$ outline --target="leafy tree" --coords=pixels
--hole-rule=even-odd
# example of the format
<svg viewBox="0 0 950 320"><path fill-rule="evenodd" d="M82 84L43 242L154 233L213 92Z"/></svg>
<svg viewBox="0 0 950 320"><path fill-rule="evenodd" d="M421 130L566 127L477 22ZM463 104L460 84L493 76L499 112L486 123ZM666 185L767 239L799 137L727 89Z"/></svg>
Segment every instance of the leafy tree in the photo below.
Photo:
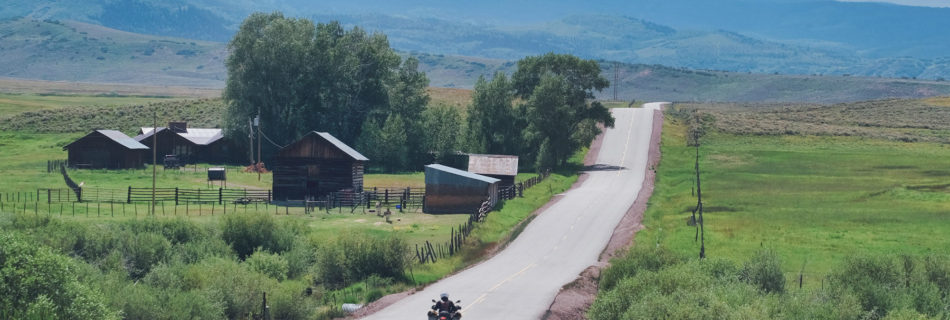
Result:
<svg viewBox="0 0 950 320"><path fill-rule="evenodd" d="M248 136L248 120L260 112L263 133L277 143L286 144L313 130L328 131L345 143L355 143L367 118L373 117L380 122L392 113L417 121L428 99L424 90L429 81L418 70L418 62L411 59L403 63L391 48L384 34L368 34L360 28L345 30L339 22L315 24L307 19L286 18L280 13L255 13L245 20L228 46L231 53L226 62L228 77L224 95L228 105L226 124L228 136L240 140Z"/></svg>
<svg viewBox="0 0 950 320"><path fill-rule="evenodd" d="M472 104L467 110L467 133L468 141L467 150L474 153L511 154L518 154L520 142L520 130L516 125L517 121L516 114L512 106L514 97L514 90L511 83L503 72L497 72L489 83L484 77L479 77L474 88Z"/></svg>
<svg viewBox="0 0 950 320"><path fill-rule="evenodd" d="M426 141L425 146L428 151L434 153L435 163L445 163L455 152L459 151L459 138L462 125L461 112L456 108L444 105L440 105L427 108L423 113L423 127L426 128Z"/></svg>
<svg viewBox="0 0 950 320"><path fill-rule="evenodd" d="M609 86L609 82L600 75L601 69L595 60L583 60L574 56L549 53L541 56L524 58L518 62L518 70L513 74L511 85L517 97L526 100L525 118L527 125L524 131L524 137L528 144L527 150L539 150L535 158L538 166L561 166L579 148L589 143L600 131L595 124L601 122L608 127L613 127L614 119L606 108L598 102L587 102L594 98L594 90L599 91Z"/></svg>
<svg viewBox="0 0 950 320"><path fill-rule="evenodd" d="M376 147L379 153L380 159L388 172L393 172L406 166L408 149L406 145L408 139L403 118L397 114L393 114L387 118L380 133L379 143Z"/></svg>

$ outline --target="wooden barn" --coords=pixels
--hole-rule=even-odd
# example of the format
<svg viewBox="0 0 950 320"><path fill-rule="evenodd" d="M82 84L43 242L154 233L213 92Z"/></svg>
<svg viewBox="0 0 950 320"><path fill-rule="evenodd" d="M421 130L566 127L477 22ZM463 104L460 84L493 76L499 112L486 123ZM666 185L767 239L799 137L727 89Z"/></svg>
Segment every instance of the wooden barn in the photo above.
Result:
<svg viewBox="0 0 950 320"><path fill-rule="evenodd" d="M224 142L222 129L216 128L189 128L186 122L172 122L166 127L157 128L157 154L160 162L167 155L175 155L183 163L208 162L221 162L226 161L227 150ZM152 135L155 131L153 127L141 127L140 134L133 138L151 149L153 141ZM147 162L151 162L150 156Z"/></svg>
<svg viewBox="0 0 950 320"><path fill-rule="evenodd" d="M62 148L68 151L68 162L70 167L77 168L106 169L119 169L142 168L149 148L121 132L113 130L96 130Z"/></svg>
<svg viewBox="0 0 950 320"><path fill-rule="evenodd" d="M437 164L425 165L425 200L423 208L424 213L475 213L487 199L493 206L497 201L497 196L500 180L495 178L485 176Z"/></svg>
<svg viewBox="0 0 950 320"><path fill-rule="evenodd" d="M363 184L364 165L369 159L337 139L328 133L312 131L297 141L281 149L271 161L269 166L272 170L273 176L273 199L279 201L290 201L322 198L332 192L343 190L349 190L353 192L362 192Z"/></svg>
<svg viewBox="0 0 950 320"><path fill-rule="evenodd" d="M469 154L468 172L495 178L500 180L500 187L505 187L515 185L515 179L518 173L518 156L504 155L478 154Z"/></svg>

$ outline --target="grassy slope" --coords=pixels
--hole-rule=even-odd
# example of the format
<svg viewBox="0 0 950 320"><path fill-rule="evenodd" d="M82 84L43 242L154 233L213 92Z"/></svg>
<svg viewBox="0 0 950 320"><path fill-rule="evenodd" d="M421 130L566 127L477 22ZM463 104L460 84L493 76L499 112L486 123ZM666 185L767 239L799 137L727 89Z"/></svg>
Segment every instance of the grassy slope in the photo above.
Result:
<svg viewBox="0 0 950 320"><path fill-rule="evenodd" d="M715 133L706 137L701 152L701 163L706 224L706 255L743 261L761 247L773 248L780 255L787 275L797 274L804 264L806 278L822 276L845 256L857 253L910 253L945 252L950 245L948 220L950 194L946 186L946 159L950 154L950 149L943 145L928 143L908 143L849 137L782 136L749 136ZM685 147L685 126L668 119L664 129L662 148L663 158L658 170L656 190L644 219L645 230L637 236L638 243L652 245L657 242L690 255L698 254L699 244L694 242L695 229L686 225L686 219L697 200L691 194L693 182L693 150Z"/></svg>

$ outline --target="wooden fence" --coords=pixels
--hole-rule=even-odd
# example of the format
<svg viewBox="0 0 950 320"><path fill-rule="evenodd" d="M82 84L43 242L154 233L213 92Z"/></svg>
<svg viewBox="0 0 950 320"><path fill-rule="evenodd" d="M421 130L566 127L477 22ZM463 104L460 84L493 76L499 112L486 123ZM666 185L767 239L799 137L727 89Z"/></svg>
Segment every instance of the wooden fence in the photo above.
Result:
<svg viewBox="0 0 950 320"><path fill-rule="evenodd" d="M465 241L472 231L476 223L484 220L488 213L494 209L487 200L478 211L471 214L467 222L451 230L450 235L450 239L446 242L434 244L427 240L424 244L415 246L415 259L420 263L433 263L440 259L444 259L452 256L460 251ZM517 183L515 185L498 189L498 195L499 203L519 197L523 197L523 191L540 183L550 175L550 170L545 170L539 175Z"/></svg>

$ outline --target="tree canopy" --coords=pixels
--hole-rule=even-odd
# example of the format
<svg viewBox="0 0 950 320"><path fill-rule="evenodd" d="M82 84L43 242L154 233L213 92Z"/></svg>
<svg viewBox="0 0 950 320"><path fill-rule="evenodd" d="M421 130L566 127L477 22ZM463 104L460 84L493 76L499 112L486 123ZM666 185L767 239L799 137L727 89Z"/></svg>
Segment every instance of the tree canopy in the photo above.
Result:
<svg viewBox="0 0 950 320"><path fill-rule="evenodd" d="M393 113L403 119L418 119L429 100L425 90L429 80L418 70L418 62L410 58L404 62L390 47L385 35L376 33L370 34L357 27L347 30L338 22L314 24L311 20L284 17L281 13L254 13L245 20L228 46L231 53L226 62L228 76L224 96L229 105L226 124L227 133L232 139L247 141L249 127L248 120L260 113L264 135L279 144L287 144L313 130L329 132L345 143L354 144L363 130L366 118L374 118L380 127ZM418 126L404 123L400 126L407 136L417 137ZM413 144L422 145L414 137ZM387 161L384 159L370 159L374 161Z"/></svg>
<svg viewBox="0 0 950 320"><path fill-rule="evenodd" d="M596 124L601 123L610 128L615 122L608 109L594 99L594 92L609 87L609 82L602 76L599 64L592 60L584 60L571 55L550 53L541 56L527 57L519 61L517 71L508 80L504 73L497 73L491 81L481 79L476 83L473 95L473 102L468 112L468 151L475 152L517 154L521 156L523 163L534 163L537 168L545 167L549 168L563 166L572 154L592 141L600 131ZM521 103L515 106L516 99Z"/></svg>

